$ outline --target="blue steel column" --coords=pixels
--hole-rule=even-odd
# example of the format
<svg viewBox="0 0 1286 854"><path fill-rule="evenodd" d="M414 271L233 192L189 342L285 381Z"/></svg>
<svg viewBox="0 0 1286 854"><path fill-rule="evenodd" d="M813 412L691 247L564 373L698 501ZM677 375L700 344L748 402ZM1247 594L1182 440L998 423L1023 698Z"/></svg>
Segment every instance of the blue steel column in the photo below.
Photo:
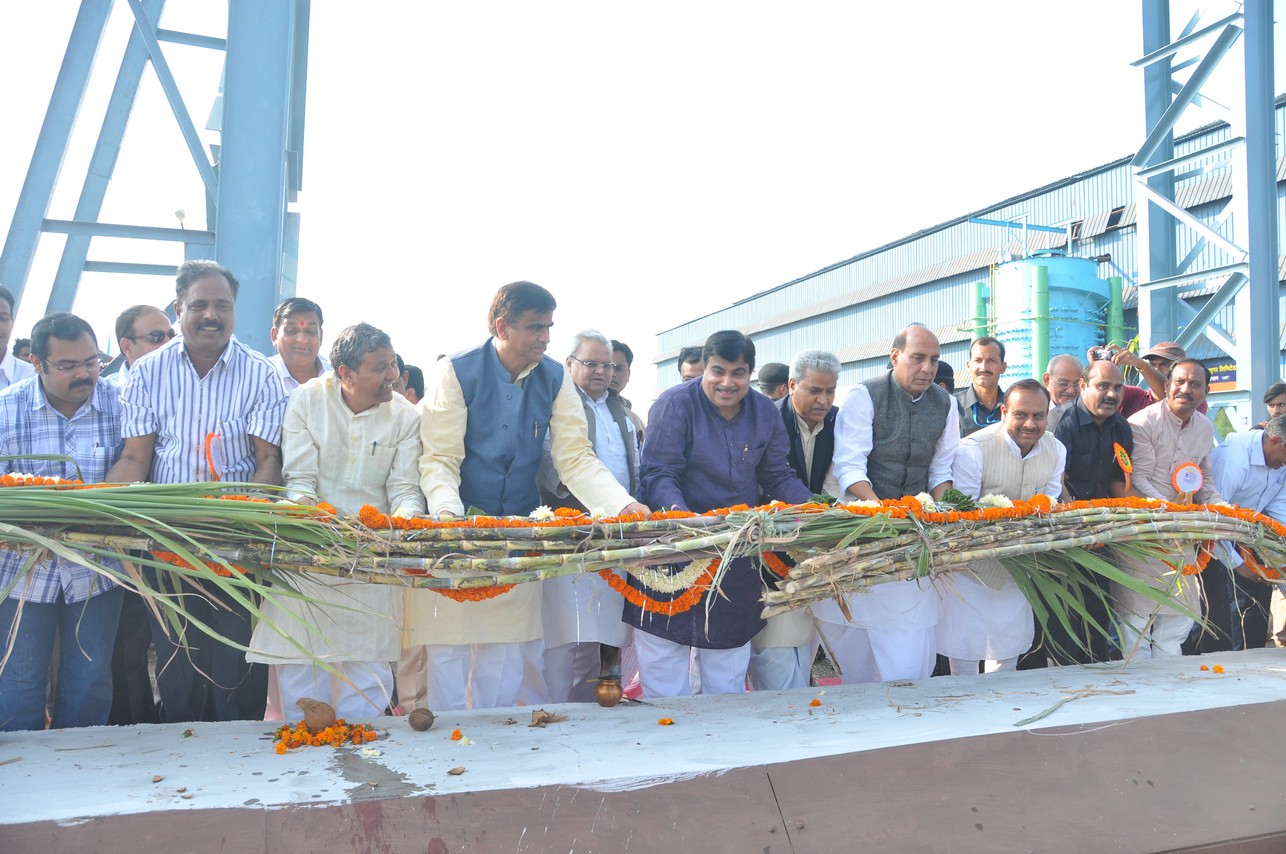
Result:
<svg viewBox="0 0 1286 854"><path fill-rule="evenodd" d="M230 0L216 227L216 258L240 278L238 338L254 349L270 351L269 326L281 284L286 203L286 152L291 84L291 54L295 5L293 0Z"/></svg>
<svg viewBox="0 0 1286 854"><path fill-rule="evenodd" d="M128 42L108 105L74 216L75 221L97 221L118 158L122 139L148 57L147 47L139 33L133 32ZM46 308L47 313L71 310L87 257L91 239L88 235L68 235ZM166 0L142 0L148 19L158 22Z"/></svg>
<svg viewBox="0 0 1286 854"><path fill-rule="evenodd" d="M1138 213L1139 281L1143 283L1168 277L1175 273L1176 246L1175 223L1171 216L1150 201L1143 200ZM1177 332L1176 290L1171 287L1153 290L1140 288L1138 318L1143 348L1172 337ZM1159 124L1171 101L1171 59L1167 57L1144 68L1145 120L1148 133ZM1143 28L1144 56L1171 43L1169 0L1143 0ZM1166 198L1173 198L1174 182L1173 172L1167 171L1147 179L1147 185ZM1173 159L1173 134L1169 133L1151 156L1150 163Z"/></svg>
<svg viewBox="0 0 1286 854"><path fill-rule="evenodd" d="M1272 0L1248 0L1245 5L1245 67L1247 196L1249 262L1250 336L1252 350L1249 365L1238 365L1238 371L1246 370L1249 376L1239 378L1250 394L1251 424L1266 419L1267 412L1262 400L1268 386L1280 379L1280 301L1276 176L1277 153L1274 120L1274 21Z"/></svg>
<svg viewBox="0 0 1286 854"><path fill-rule="evenodd" d="M94 61L113 0L82 0L45 117L0 257L0 284L9 288L20 303L41 232L41 224L48 211L53 191L67 148L71 132L87 86ZM7 85L22 85L11 80Z"/></svg>

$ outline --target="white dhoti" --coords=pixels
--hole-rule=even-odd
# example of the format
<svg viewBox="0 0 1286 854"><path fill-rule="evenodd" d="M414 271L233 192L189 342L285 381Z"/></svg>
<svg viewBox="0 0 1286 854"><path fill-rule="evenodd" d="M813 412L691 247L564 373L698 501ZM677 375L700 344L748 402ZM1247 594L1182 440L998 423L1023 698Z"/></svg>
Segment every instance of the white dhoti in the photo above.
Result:
<svg viewBox="0 0 1286 854"><path fill-rule="evenodd" d="M1132 591L1115 581L1110 584L1111 598L1120 623L1122 654L1127 657L1149 658L1155 655L1182 655L1181 645L1195 624L1192 614L1200 614L1200 584L1197 576L1186 576L1161 560L1141 560L1114 552L1112 562L1132 577L1170 595L1177 607L1158 604L1148 597ZM1181 565L1195 563L1195 552L1191 549L1185 549Z"/></svg>
<svg viewBox="0 0 1286 854"><path fill-rule="evenodd" d="M874 585L869 590L849 595L846 601L853 619L850 623L834 601L819 602L812 606L825 647L834 658L843 683L852 683L929 678L936 664L936 641L934 629L938 619L937 595L927 578Z"/></svg>
<svg viewBox="0 0 1286 854"><path fill-rule="evenodd" d="M952 572L939 579L939 619L935 628L938 653L950 658L976 661L983 660L1000 661L1017 658L1029 650L1034 638L1034 618L1031 606L1017 585L1001 566L1000 574L988 573L987 583L965 571Z"/></svg>

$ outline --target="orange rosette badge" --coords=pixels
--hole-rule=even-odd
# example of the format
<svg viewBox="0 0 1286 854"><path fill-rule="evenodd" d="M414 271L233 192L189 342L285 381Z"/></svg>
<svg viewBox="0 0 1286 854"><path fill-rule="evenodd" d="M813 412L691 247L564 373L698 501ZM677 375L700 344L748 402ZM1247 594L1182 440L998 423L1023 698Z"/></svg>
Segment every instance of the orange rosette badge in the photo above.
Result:
<svg viewBox="0 0 1286 854"><path fill-rule="evenodd" d="M1130 489L1132 469L1132 462L1129 455L1123 446L1118 443L1114 443L1113 448L1116 461L1124 473L1125 479L1125 487L1127 494Z"/></svg>

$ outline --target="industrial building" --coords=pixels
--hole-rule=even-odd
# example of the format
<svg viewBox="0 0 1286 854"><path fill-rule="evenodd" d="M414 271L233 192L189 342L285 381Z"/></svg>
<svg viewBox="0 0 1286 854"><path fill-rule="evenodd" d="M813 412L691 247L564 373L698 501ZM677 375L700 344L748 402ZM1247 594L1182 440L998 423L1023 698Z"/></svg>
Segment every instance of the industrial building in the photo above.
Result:
<svg viewBox="0 0 1286 854"><path fill-rule="evenodd" d="M942 344L943 359L955 367L958 384L963 382L968 346L976 328L985 325L995 334L997 318L1017 313L1030 312L1027 293L1008 284L1007 266L1039 264L1049 255L1088 259L1090 289L1108 293L1108 280L1118 276L1122 284L1125 340L1137 335L1140 235L1130 155L931 227L740 300L726 308L686 322L659 334L657 342L659 389L678 382L676 359L681 347L700 343L715 330L735 328L754 338L759 362L785 361L802 348L822 348L837 352L842 363L841 389L885 370L893 336L908 323L921 322L935 331ZM1175 178L1176 204L1233 242L1244 244L1247 217L1231 206L1233 167L1217 153L1204 157ZM1187 351L1212 369L1211 408L1227 407L1232 424L1240 429L1249 417L1245 384L1238 388L1235 359L1226 346L1236 335L1238 306L1229 301ZM1051 350L1084 357L1086 334L1101 343L1106 337L1107 299L1091 294L1085 307L1061 314L1053 302L1048 315ZM1176 230L1177 256L1188 257L1195 269L1220 269L1232 260L1226 250L1182 227ZM1174 137L1174 157L1226 147L1233 135L1229 124L1220 121ZM1218 289L1217 282L1206 280L1179 287L1179 299L1198 312ZM1011 344L1008 371L1001 385L1031 374L1030 358ZM1286 132L1286 97L1277 97L1273 113L1277 140ZM1286 158L1277 157L1277 208L1283 209ZM1286 218L1277 215L1278 245ZM1283 267L1278 259L1279 298ZM980 295L991 297L980 311ZM1280 366L1282 345L1279 332L1277 347Z"/></svg>

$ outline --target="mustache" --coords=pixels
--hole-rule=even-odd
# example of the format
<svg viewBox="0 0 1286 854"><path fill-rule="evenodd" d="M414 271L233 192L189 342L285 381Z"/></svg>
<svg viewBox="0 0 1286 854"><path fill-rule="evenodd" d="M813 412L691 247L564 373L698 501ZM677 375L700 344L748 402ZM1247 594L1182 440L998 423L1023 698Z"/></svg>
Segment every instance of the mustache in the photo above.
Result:
<svg viewBox="0 0 1286 854"><path fill-rule="evenodd" d="M82 387L93 387L96 383L96 379L85 379L73 381L70 385L68 389L76 389Z"/></svg>

